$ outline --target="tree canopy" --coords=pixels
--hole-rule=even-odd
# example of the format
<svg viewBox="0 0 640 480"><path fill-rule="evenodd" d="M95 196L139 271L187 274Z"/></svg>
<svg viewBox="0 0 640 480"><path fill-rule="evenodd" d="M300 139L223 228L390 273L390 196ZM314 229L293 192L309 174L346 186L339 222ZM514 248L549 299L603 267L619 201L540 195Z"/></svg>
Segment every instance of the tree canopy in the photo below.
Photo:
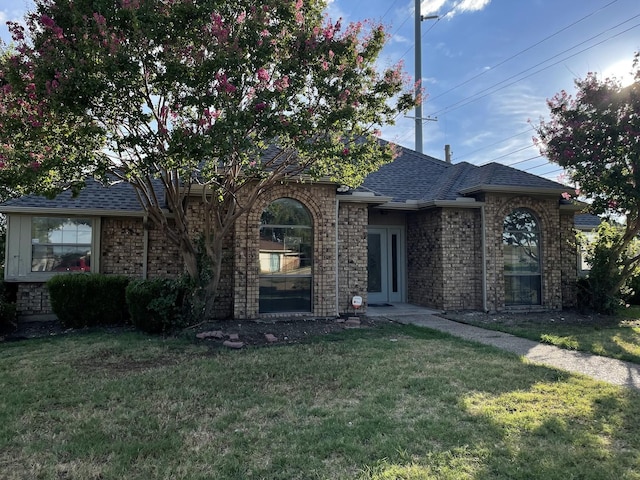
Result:
<svg viewBox="0 0 640 480"><path fill-rule="evenodd" d="M565 168L569 177L577 185L579 194L587 199L591 213L625 219L625 230L610 247L611 260L606 263L611 270L609 274L614 277L613 269L621 269L614 276L620 280L612 283L612 289L619 288L626 278L631 275L640 261L640 255L623 258L629 244L640 233L640 54L636 53L633 63L635 82L628 86L622 86L616 78L601 79L591 72L586 78L576 81L577 92L575 97L563 90L548 101L551 116L550 120L541 122L537 129L541 153L554 162Z"/></svg>
<svg viewBox="0 0 640 480"><path fill-rule="evenodd" d="M53 195L65 188L81 189L87 175L129 182L135 188L142 207L181 249L190 275L196 276L194 241L189 239L187 207L195 187L203 192L198 201L204 204L208 257L217 258L216 248L235 221L271 184L302 175L326 178L355 187L366 175L394 157L393 145L378 141L379 128L413 106L417 94L397 64L379 72L375 63L387 37L382 26L369 22L345 24L323 17L323 0L36 0L35 10L26 16L25 25L10 23L14 44L3 51L0 61L0 179L15 192ZM159 199L164 197L175 221L169 221Z"/></svg>

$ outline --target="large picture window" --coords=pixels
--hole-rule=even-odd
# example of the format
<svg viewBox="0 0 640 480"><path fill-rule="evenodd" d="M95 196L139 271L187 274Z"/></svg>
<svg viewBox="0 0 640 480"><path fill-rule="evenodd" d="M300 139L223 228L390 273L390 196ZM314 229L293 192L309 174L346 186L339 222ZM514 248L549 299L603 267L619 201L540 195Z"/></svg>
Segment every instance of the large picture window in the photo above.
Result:
<svg viewBox="0 0 640 480"><path fill-rule="evenodd" d="M38 217L33 217L31 225L31 240L32 244L31 267L31 272L91 271L92 220L84 218Z"/></svg>
<svg viewBox="0 0 640 480"><path fill-rule="evenodd" d="M273 202L262 212L260 228L259 249L260 276L259 309L261 313L288 312L311 312L312 263L313 253L313 229L311 216L305 207L299 202L290 198L282 198Z"/></svg>
<svg viewBox="0 0 640 480"><path fill-rule="evenodd" d="M505 218L503 232L504 275L505 283L505 305L539 305L541 301L540 231L538 222L531 211L524 209L516 209Z"/></svg>
<svg viewBox="0 0 640 480"><path fill-rule="evenodd" d="M99 217L43 216L15 215L8 215L7 260L5 267L5 280L10 281L26 280L38 282L47 280L56 274L66 272L84 272L99 271L98 261L100 221Z"/></svg>

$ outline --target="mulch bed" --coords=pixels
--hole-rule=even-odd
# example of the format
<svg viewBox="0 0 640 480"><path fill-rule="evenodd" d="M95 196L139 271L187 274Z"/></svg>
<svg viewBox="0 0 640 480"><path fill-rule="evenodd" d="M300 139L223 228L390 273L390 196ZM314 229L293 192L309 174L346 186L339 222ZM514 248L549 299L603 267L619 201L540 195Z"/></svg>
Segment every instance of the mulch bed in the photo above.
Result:
<svg viewBox="0 0 640 480"><path fill-rule="evenodd" d="M176 336L191 338L196 342L207 345L213 348L223 347L234 348L242 348L248 346L260 346L299 343L317 336L337 333L349 328L370 328L388 321L363 317L359 317L358 322L348 319L280 319L272 321L250 320L240 321L232 320L205 322L175 333ZM0 336L0 341L20 341L35 338L40 338L74 334L90 331L90 329L66 329L57 321L41 321L39 322L21 322L15 331ZM129 326L100 327L99 331L109 331L115 333L134 330Z"/></svg>

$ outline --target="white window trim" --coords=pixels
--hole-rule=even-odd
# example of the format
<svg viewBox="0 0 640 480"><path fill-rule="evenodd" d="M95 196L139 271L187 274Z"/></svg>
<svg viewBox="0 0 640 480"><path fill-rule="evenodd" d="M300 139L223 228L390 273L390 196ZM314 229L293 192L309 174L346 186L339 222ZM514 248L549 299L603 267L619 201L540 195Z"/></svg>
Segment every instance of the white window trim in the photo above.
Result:
<svg viewBox="0 0 640 480"><path fill-rule="evenodd" d="M5 269L4 280L10 282L45 282L55 275L64 274L64 272L31 272L32 258L32 245L31 232L32 218L45 216L61 218L87 218L92 220L91 265L91 272L100 272L100 243L101 221L100 217L81 215L49 215L37 214L31 215L7 214L7 233L5 259Z"/></svg>

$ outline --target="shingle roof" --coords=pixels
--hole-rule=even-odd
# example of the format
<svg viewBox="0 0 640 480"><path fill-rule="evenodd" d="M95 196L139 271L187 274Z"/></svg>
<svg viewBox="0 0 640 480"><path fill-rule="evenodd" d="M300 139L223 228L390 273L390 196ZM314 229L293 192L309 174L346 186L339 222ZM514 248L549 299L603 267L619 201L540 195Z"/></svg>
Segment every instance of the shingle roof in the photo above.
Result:
<svg viewBox="0 0 640 480"><path fill-rule="evenodd" d="M587 229L595 229L599 226L601 222L601 218L595 215L586 213L587 214L578 214L574 216L574 222L576 228Z"/></svg>
<svg viewBox="0 0 640 480"><path fill-rule="evenodd" d="M508 187L514 189L562 190L567 188L560 184L501 164L495 163L479 166L464 162L453 164L399 146L400 152L396 159L368 176L363 184L357 191L390 198L395 202L417 201L421 202L454 200L477 189ZM117 183L107 187L94 180L87 180L87 185L75 199L69 191L61 193L54 199L31 195L10 200L0 205L0 211L10 211L16 209L64 209L69 210L76 209L134 213L142 211L132 186L126 183ZM265 159L273 159L279 149L271 148L265 152Z"/></svg>
<svg viewBox="0 0 640 480"><path fill-rule="evenodd" d="M559 183L497 163L478 166L465 162L452 164L401 147L398 157L367 177L362 186L381 195L392 197L394 202L405 202L409 200L420 201L454 200L475 189L481 189L489 187L502 187L545 190L563 190L568 188Z"/></svg>
<svg viewBox="0 0 640 480"><path fill-rule="evenodd" d="M87 179L85 188L74 198L69 190L63 192L53 199L34 195L28 195L6 201L0 205L0 211L9 210L17 208L32 209L50 209L71 210L75 209L132 212L141 212L141 208L134 190L130 184L122 182L106 186L92 179ZM161 203L165 202L163 197Z"/></svg>

